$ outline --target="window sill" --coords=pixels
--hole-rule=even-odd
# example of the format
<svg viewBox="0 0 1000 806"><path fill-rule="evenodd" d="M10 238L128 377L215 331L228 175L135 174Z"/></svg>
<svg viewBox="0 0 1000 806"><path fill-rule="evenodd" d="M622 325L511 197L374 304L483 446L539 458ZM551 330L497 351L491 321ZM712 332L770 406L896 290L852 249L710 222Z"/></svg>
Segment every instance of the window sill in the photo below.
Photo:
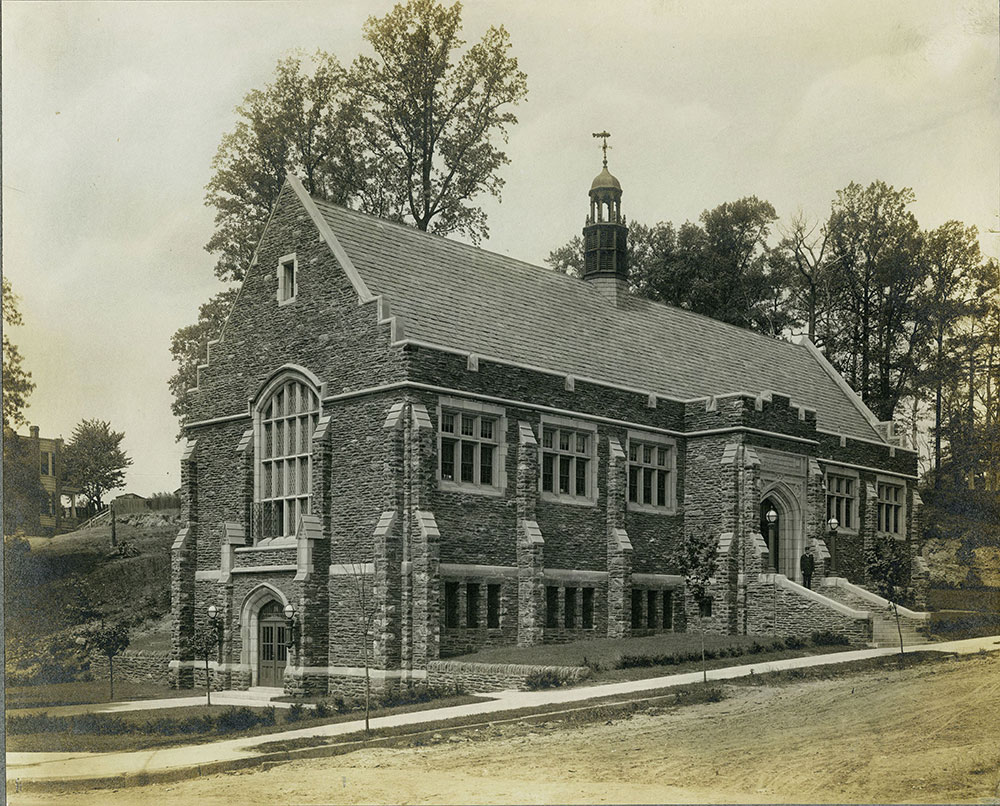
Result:
<svg viewBox="0 0 1000 806"><path fill-rule="evenodd" d="M236 548L236 552L251 552L256 550L260 550L290 548L294 548L298 545L294 536L263 539L251 546L245 546Z"/></svg>
<svg viewBox="0 0 1000 806"><path fill-rule="evenodd" d="M501 497L505 494L505 490L495 487L450 481L446 480L439 480L438 485L438 489L443 492L463 493L493 497Z"/></svg>
<svg viewBox="0 0 1000 806"><path fill-rule="evenodd" d="M631 502L627 503L627 511L632 512L648 514L673 516L677 514L677 507L659 507L651 505L642 505Z"/></svg>
<svg viewBox="0 0 1000 806"><path fill-rule="evenodd" d="M876 534L877 537L886 538L892 538L898 541L903 541L907 539L906 533L899 533L881 532L877 531Z"/></svg>
<svg viewBox="0 0 1000 806"><path fill-rule="evenodd" d="M592 507L596 506L596 500L582 496L574 496L562 494L556 494L544 491L540 493L540 500L552 503L565 504L584 507Z"/></svg>

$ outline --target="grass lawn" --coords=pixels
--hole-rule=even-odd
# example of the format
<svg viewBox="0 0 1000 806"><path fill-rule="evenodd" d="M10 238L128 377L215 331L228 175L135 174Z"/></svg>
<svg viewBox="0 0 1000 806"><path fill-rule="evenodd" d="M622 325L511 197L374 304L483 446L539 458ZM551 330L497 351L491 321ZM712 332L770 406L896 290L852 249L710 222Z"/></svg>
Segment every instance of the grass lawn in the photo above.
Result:
<svg viewBox="0 0 1000 806"><path fill-rule="evenodd" d="M449 659L464 662L565 666L589 666L593 672L587 682L636 679L701 670L701 635L697 633L664 633L646 637L622 639L605 638L561 644L548 644L526 647L496 647ZM750 636L705 634L706 665L709 669L847 650L856 648L844 645L824 646L807 645L799 649L773 648L774 636ZM680 662L616 669L623 656L666 656L681 655ZM690 655L697 656L692 659L683 658Z"/></svg>
<svg viewBox="0 0 1000 806"><path fill-rule="evenodd" d="M88 732L63 730L59 732L13 733L8 721L7 751L24 752L101 752L128 751L182 744L194 744L244 736L258 736L282 731L363 719L363 710L337 713L321 718L311 716L308 710L296 721L288 709L273 709L274 724L256 726L250 729L229 731L215 730L187 733L158 733L156 724L169 720L187 720L218 716L224 712L235 710L233 706L204 705L96 715L110 719L98 719L96 724L83 723ZM371 717L426 710L476 702L482 698L466 695L456 695L423 703L372 710ZM110 732L99 724L109 725L114 722L135 726L138 732ZM270 708L249 708L256 715L266 715Z"/></svg>
<svg viewBox="0 0 1000 806"><path fill-rule="evenodd" d="M32 708L109 702L109 683L107 679L100 680L14 687L8 686L5 690L6 709ZM157 686L147 683L137 683L122 681L115 679L115 702L130 700L141 700L193 696L198 691L172 689L164 686Z"/></svg>

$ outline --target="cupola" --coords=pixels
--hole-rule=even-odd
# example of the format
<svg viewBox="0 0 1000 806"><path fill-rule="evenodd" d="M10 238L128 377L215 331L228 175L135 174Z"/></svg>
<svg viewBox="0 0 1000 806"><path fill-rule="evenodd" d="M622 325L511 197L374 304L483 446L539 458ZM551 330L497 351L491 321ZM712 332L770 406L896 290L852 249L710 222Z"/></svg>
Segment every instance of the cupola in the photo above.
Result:
<svg viewBox="0 0 1000 806"><path fill-rule="evenodd" d="M608 132L594 133L594 137L603 138L603 168L593 181L589 192L590 200L590 211L583 229L584 243L584 262L583 279L593 283L617 301L628 290L628 257L626 221L621 212L622 189L619 180L610 173L607 166Z"/></svg>

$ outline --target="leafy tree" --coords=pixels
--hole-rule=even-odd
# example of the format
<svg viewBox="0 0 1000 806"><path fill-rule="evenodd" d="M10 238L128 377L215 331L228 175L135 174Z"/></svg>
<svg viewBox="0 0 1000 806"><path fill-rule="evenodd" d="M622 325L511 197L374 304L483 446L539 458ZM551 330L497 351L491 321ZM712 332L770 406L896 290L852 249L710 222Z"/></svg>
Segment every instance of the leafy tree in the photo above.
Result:
<svg viewBox="0 0 1000 806"><path fill-rule="evenodd" d="M108 421L84 419L78 424L64 452L64 462L65 476L70 485L79 489L86 498L93 511L100 511L103 497L108 491L121 487L124 483L125 469L133 463L120 446L125 433L112 431Z"/></svg>
<svg viewBox="0 0 1000 806"><path fill-rule="evenodd" d="M91 632L88 642L93 649L107 657L109 662L110 700L114 701L113 676L113 659L127 648L130 642L129 629L125 624L118 622L106 625L102 622L100 626Z"/></svg>
<svg viewBox="0 0 1000 806"><path fill-rule="evenodd" d="M705 651L704 630L702 622L702 613L708 599L709 586L718 570L718 552L717 541L710 532L704 531L685 536L673 559L685 582L686 589L697 606L703 670L703 681L707 683L707 668L705 660Z"/></svg>
<svg viewBox="0 0 1000 806"><path fill-rule="evenodd" d="M825 280L839 301L834 315L840 332L829 334L826 345L828 358L841 371L880 420L891 420L900 400L913 391L920 357L928 332L922 291L927 275L919 226L909 207L915 196L909 188L898 190L878 180L866 187L853 183L837 193L827 225L830 254Z"/></svg>
<svg viewBox="0 0 1000 806"><path fill-rule="evenodd" d="M365 196L384 200L384 206L421 230L465 234L477 243L487 232L485 213L470 201L484 191L498 198L504 182L497 171L510 160L493 142L497 134L506 141L507 129L518 121L510 108L526 98L526 77L511 54L509 35L503 27L490 27L481 40L455 59L464 42L460 37L462 4L456 3L448 9L433 0L410 0L396 5L384 18L369 17L363 30L375 56L361 55L353 62L352 75L361 111L368 172Z"/></svg>
<svg viewBox="0 0 1000 806"><path fill-rule="evenodd" d="M903 663L904 648L897 602L905 593L908 585L910 559L906 544L890 536L879 536L865 548L864 557L868 581L878 594L889 602L889 609L894 615L896 621L900 645L900 663Z"/></svg>
<svg viewBox="0 0 1000 806"><path fill-rule="evenodd" d="M701 215L705 236L701 270L692 289L691 309L733 324L776 335L783 329L785 322L774 315L776 286L772 283L767 242L771 226L778 219L772 204L754 197L746 197L730 203L725 203Z"/></svg>
<svg viewBox="0 0 1000 806"><path fill-rule="evenodd" d="M789 294L788 301L791 317L805 325L808 337L816 344L822 345L826 339L820 329L820 321L826 322L825 330L829 330L829 316L831 305L829 283L824 282L825 276L831 268L828 255L829 235L827 229L807 220L800 212L793 216L788 227L783 230L782 237L772 256L773 266L781 268L781 274L787 281Z"/></svg>
<svg viewBox="0 0 1000 806"><path fill-rule="evenodd" d="M1000 267L994 259L982 262L975 270L972 297L967 314L957 321L945 346L946 364L942 374L942 418L940 428L942 443L942 461L936 484L956 488L996 490L1000 485L1000 415L997 391L1000 379Z"/></svg>
<svg viewBox="0 0 1000 806"><path fill-rule="evenodd" d="M427 231L464 234L477 242L487 234L486 215L473 201L484 192L499 198L504 183L498 172L510 159L496 144L518 120L509 109L526 97L526 78L511 53L510 37L502 27L491 27L480 41L463 50L460 2L448 8L429 0L408 0L381 18L369 17L363 32L374 54L359 56L347 72L332 55L319 51L308 61L298 54L279 60L272 83L249 92L237 110L237 126L223 137L212 165L212 176L206 188L206 204L216 210L216 231L205 248L218 255L215 273L223 281L242 281L288 170L301 176L308 192L386 219L405 222ZM174 414L183 420L191 408L187 392L194 384L196 368L204 359L206 342L217 338L234 293L226 290L201 307L198 323L178 330L170 348L179 369L170 380Z"/></svg>
<svg viewBox="0 0 1000 806"><path fill-rule="evenodd" d="M924 236L923 250L928 272L924 306L929 328L931 352L926 362L923 380L934 391L934 455L935 487L941 485L942 419L945 386L949 375L953 374L956 368L948 350L958 322L972 312L975 291L974 284L976 272L981 260L977 228L965 226L958 221L949 221Z"/></svg>
<svg viewBox="0 0 1000 806"><path fill-rule="evenodd" d="M36 386L31 380L31 373L24 369L20 352L8 337L8 328L24 324L17 306L18 298L14 293L10 282L5 276L2 280L2 320L4 328L2 339L2 359L3 367L2 390L3 394L2 415L2 422L4 429L14 429L26 423L23 413L28 404L27 398Z"/></svg>
<svg viewBox="0 0 1000 806"><path fill-rule="evenodd" d="M227 316L238 293L237 289L228 289L217 294L208 302L200 306L198 320L195 324L180 328L172 337L170 351L179 368L167 382L174 398L170 409L182 422L190 415L192 403L189 391L197 385L197 366L205 360L209 342L219 338Z"/></svg>
<svg viewBox="0 0 1000 806"><path fill-rule="evenodd" d="M581 235L575 235L566 244L550 252L545 262L556 272L578 277L582 275L584 268L584 243Z"/></svg>
<svg viewBox="0 0 1000 806"><path fill-rule="evenodd" d="M205 664L206 683L207 705L211 706L211 693L212 685L209 667L210 657L216 654L221 643L221 623L217 625L210 623L206 623L199 626L194 635L192 646L196 656L203 659Z"/></svg>
<svg viewBox="0 0 1000 806"><path fill-rule="evenodd" d="M347 73L333 56L319 51L314 55L312 73L305 71L301 55L290 55L278 61L273 81L262 89L251 89L235 112L240 116L234 129L223 137L212 163L213 175L206 188L206 204L216 209L216 230L205 249L220 255L215 270L220 280L242 281L287 172L291 171L302 177L307 190L343 205L357 196L356 159L356 117L348 100Z"/></svg>
<svg viewBox="0 0 1000 806"><path fill-rule="evenodd" d="M736 325L775 335L780 333L794 321L788 311L784 264L772 265L768 243L771 228L777 217L772 205L755 197L746 197L702 212L699 224L687 222L677 229L669 222L649 226L633 221L629 227L630 284L633 292L649 299L663 302ZM583 241L575 235L568 243L550 253L547 262L554 270L579 275L583 267Z"/></svg>

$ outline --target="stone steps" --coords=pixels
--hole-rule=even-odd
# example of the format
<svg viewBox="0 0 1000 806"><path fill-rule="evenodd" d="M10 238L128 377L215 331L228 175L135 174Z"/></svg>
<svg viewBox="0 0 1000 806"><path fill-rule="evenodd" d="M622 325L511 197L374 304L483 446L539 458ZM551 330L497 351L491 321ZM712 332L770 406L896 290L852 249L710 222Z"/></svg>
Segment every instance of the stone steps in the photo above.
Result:
<svg viewBox="0 0 1000 806"><path fill-rule="evenodd" d="M925 644L930 642L924 632L922 623L901 615L899 628L897 628L895 617L890 610L839 586L826 585L821 588L822 595L858 610L868 611L872 618L872 643L878 646L896 646L899 642L899 634L901 630L904 646Z"/></svg>
<svg viewBox="0 0 1000 806"><path fill-rule="evenodd" d="M291 703L273 702L274 698L284 696L285 692L282 688L257 687L244 690L234 690L212 691L212 704L225 705L259 707L273 706L280 708L289 708ZM312 707L310 704L305 707Z"/></svg>

